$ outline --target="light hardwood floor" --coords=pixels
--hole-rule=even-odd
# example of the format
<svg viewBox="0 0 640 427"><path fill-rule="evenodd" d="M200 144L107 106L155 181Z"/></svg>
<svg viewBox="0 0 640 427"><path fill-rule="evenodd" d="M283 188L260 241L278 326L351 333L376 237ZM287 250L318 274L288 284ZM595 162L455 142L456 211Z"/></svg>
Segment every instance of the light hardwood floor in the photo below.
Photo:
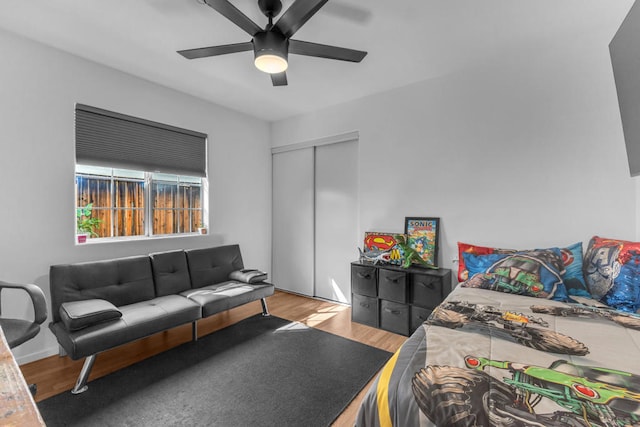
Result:
<svg viewBox="0 0 640 427"><path fill-rule="evenodd" d="M406 337L360 324L351 322L351 309L347 306L279 291L267 299L270 313L287 320L302 322L309 326L394 353L405 341ZM100 354L97 358L89 380L103 376L190 340L191 336L191 325L184 325ZM52 356L44 359L20 366L27 382L37 384L38 390L35 401L40 401L57 394L71 390L82 366L83 361L73 361L67 357ZM203 336L261 312L261 304L257 301L204 319L198 322L198 335ZM334 426L353 426L359 405L366 391L370 387L371 381L356 397L335 422Z"/></svg>

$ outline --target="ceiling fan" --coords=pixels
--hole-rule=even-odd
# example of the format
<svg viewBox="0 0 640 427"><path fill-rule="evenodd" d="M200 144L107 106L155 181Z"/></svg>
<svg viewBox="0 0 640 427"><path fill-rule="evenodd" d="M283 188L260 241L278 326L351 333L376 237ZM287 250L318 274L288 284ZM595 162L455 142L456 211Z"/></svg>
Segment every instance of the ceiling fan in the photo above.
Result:
<svg viewBox="0 0 640 427"><path fill-rule="evenodd" d="M288 54L294 54L354 62L359 62L366 56L367 52L339 47L296 40L290 38L329 0L296 0L282 15L274 25L273 20L282 10L282 4L280 0L258 0L258 5L263 14L268 17L268 23L264 29L260 27L227 0L203 0L206 4L221 14L252 36L252 40L248 42L199 48L177 51L187 59L193 59L254 50L254 64L258 69L271 75L271 79L274 86L282 86L287 85L286 70L288 66Z"/></svg>

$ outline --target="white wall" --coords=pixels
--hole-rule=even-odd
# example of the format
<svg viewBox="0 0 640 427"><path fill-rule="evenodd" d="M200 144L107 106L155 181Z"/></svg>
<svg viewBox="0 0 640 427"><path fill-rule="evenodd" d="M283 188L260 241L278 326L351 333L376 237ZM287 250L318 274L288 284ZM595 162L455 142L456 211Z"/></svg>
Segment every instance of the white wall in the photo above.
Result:
<svg viewBox="0 0 640 427"><path fill-rule="evenodd" d="M404 216L435 216L441 218L441 266L454 268L458 241L503 247L526 248L568 245L578 241L586 243L595 234L617 238L636 239L636 190L629 174L606 37L568 38L548 46L523 46L498 58L487 58L485 63L444 76L313 113L276 122L272 126L272 140L275 147L355 130L360 131L359 196L359 232L362 237L365 231L402 232Z"/></svg>
<svg viewBox="0 0 640 427"><path fill-rule="evenodd" d="M268 123L186 95L4 32L0 32L0 51L3 55L0 76L0 182L3 201L0 205L0 280L37 283L49 299L48 269L50 265L133 255L180 248L204 247L232 243L240 243L246 265L266 270L270 269L271 181L269 130ZM74 106L77 102L206 133L209 137L210 235L74 246ZM57 343L45 324L44 330L33 340L15 349L18 361L22 363L57 353ZM21 295L4 291L3 296L3 314L17 317L32 316L28 301Z"/></svg>

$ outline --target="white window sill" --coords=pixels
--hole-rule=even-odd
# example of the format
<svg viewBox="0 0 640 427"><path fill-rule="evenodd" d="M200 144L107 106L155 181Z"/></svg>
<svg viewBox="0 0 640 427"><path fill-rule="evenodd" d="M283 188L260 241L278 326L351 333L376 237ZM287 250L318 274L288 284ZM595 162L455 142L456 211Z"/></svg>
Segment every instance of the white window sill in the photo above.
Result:
<svg viewBox="0 0 640 427"><path fill-rule="evenodd" d="M207 234L202 234L198 232L194 232L190 233L170 234L161 235L145 236L108 237L110 238L87 238L86 242L82 243L77 242L77 236L75 240L75 245L79 246L101 244L115 243L135 241L140 241L164 239L169 239L189 237L200 236L207 236Z"/></svg>

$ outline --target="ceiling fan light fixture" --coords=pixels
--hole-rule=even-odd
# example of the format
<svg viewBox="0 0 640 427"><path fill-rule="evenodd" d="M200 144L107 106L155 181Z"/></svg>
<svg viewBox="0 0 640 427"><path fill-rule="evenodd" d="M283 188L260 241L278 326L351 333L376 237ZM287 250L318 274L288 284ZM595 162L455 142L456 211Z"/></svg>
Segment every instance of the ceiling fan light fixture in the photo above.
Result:
<svg viewBox="0 0 640 427"><path fill-rule="evenodd" d="M255 58L254 63L259 70L270 74L283 73L288 67L288 40L278 33L273 31L262 32L255 35L253 41Z"/></svg>
<svg viewBox="0 0 640 427"><path fill-rule="evenodd" d="M271 74L275 74L283 72L288 68L288 63L286 59L280 56L268 52L264 52L261 54L256 54L254 62L255 66L261 71Z"/></svg>

